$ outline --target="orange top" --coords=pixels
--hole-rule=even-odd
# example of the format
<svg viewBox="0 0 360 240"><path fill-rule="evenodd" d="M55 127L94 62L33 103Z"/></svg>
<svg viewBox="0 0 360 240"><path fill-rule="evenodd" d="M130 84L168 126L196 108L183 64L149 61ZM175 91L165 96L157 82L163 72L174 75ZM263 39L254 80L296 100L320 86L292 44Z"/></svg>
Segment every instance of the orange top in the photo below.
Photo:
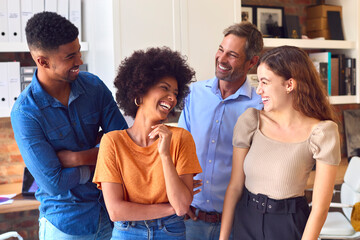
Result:
<svg viewBox="0 0 360 240"><path fill-rule="evenodd" d="M134 143L125 130L119 130L110 132L104 135L101 141L96 168L93 180L101 190L101 182L110 182L123 184L124 200L137 203L148 204L165 203L169 202L167 197L164 177L161 159L158 152L158 139L152 145L145 147L141 147ZM196 174L202 171L197 158L195 144L190 133L182 128L168 127L173 132L170 147L170 153L178 174L178 175L191 174Z"/></svg>

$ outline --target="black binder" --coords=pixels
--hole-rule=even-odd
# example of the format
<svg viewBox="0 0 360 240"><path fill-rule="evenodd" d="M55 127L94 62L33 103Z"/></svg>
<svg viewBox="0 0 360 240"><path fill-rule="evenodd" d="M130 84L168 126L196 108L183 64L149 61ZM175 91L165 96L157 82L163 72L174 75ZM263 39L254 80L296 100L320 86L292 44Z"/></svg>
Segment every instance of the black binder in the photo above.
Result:
<svg viewBox="0 0 360 240"><path fill-rule="evenodd" d="M341 20L340 13L339 11L329 11L327 12L328 26L329 30L331 39L334 40L344 40L344 38L342 24Z"/></svg>

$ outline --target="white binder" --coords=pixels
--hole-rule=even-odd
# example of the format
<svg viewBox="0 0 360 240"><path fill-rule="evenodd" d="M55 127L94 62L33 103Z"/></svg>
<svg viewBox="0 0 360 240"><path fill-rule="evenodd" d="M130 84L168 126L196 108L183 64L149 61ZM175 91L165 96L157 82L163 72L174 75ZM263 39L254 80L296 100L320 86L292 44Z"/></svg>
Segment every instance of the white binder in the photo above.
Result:
<svg viewBox="0 0 360 240"><path fill-rule="evenodd" d="M38 12L43 12L45 9L45 4L44 0L32 0L32 10L33 14L40 13Z"/></svg>
<svg viewBox="0 0 360 240"><path fill-rule="evenodd" d="M20 7L20 0L9 0L7 1L8 11L8 16L9 36L9 41L12 42L21 42L21 26Z"/></svg>
<svg viewBox="0 0 360 240"><path fill-rule="evenodd" d="M8 21L7 4L7 0L0 0L0 42L8 42L9 40L8 33L9 35L8 26Z"/></svg>
<svg viewBox="0 0 360 240"><path fill-rule="evenodd" d="M7 68L8 70L8 80L9 102L9 106L11 109L13 105L20 94L21 90L20 77L20 62L8 62Z"/></svg>
<svg viewBox="0 0 360 240"><path fill-rule="evenodd" d="M8 65L7 62L0 62L0 109L8 109L9 107L8 87L8 79L7 74L8 68L7 70Z"/></svg>
<svg viewBox="0 0 360 240"><path fill-rule="evenodd" d="M57 0L45 0L45 11L53 12L57 12Z"/></svg>
<svg viewBox="0 0 360 240"><path fill-rule="evenodd" d="M58 0L57 3L57 13L62 16L66 18L67 19L69 19L69 0Z"/></svg>
<svg viewBox="0 0 360 240"><path fill-rule="evenodd" d="M32 0L21 0L21 38L22 42L26 42L26 38L25 29L27 21L33 16L33 7Z"/></svg>
<svg viewBox="0 0 360 240"><path fill-rule="evenodd" d="M82 19L81 12L81 0L70 0L69 3L69 20L77 27L79 32L79 36L78 36L80 43L81 41L82 30L81 23L81 17Z"/></svg>

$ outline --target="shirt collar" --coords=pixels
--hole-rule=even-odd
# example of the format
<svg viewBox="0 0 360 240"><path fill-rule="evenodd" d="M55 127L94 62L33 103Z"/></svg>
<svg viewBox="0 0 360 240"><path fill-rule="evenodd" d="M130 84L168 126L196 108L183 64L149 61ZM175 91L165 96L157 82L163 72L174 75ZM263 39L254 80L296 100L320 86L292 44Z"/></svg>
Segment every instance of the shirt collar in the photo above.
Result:
<svg viewBox="0 0 360 240"><path fill-rule="evenodd" d="M225 101L233 99L237 99L240 96L245 96L251 99L252 93L252 87L247 77L243 85L233 94L228 97L223 101ZM219 87L218 81L219 83L219 81L217 77L214 77L214 78L207 81L206 86L207 87L211 88L211 91L220 98L222 99L221 93Z"/></svg>
<svg viewBox="0 0 360 240"><path fill-rule="evenodd" d="M37 68L32 79L32 93L34 97L35 100L40 108L44 108L49 106L58 107L63 106L58 100L47 93L41 86L37 78ZM69 98L69 104L82 94L85 92L84 86L81 84L80 77L81 79L80 74L77 79L71 84L71 90Z"/></svg>

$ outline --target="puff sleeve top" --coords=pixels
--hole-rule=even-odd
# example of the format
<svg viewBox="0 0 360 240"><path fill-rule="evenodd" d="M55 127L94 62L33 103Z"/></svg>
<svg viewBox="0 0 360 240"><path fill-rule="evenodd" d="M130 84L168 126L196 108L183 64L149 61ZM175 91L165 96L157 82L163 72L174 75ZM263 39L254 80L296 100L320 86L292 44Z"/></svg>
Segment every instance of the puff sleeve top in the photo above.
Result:
<svg viewBox="0 0 360 240"><path fill-rule="evenodd" d="M256 109L250 108L240 116L234 128L233 141L233 146L240 148L249 148L249 151L244 161L245 185L248 190L255 194L259 193L264 194L273 199L282 199L300 196L304 196L304 190L310 173L316 161L320 161L332 165L339 165L341 158L339 134L337 124L332 121L320 121L314 128L308 139L302 142L290 143L274 140L262 134L259 128L260 112Z"/></svg>

